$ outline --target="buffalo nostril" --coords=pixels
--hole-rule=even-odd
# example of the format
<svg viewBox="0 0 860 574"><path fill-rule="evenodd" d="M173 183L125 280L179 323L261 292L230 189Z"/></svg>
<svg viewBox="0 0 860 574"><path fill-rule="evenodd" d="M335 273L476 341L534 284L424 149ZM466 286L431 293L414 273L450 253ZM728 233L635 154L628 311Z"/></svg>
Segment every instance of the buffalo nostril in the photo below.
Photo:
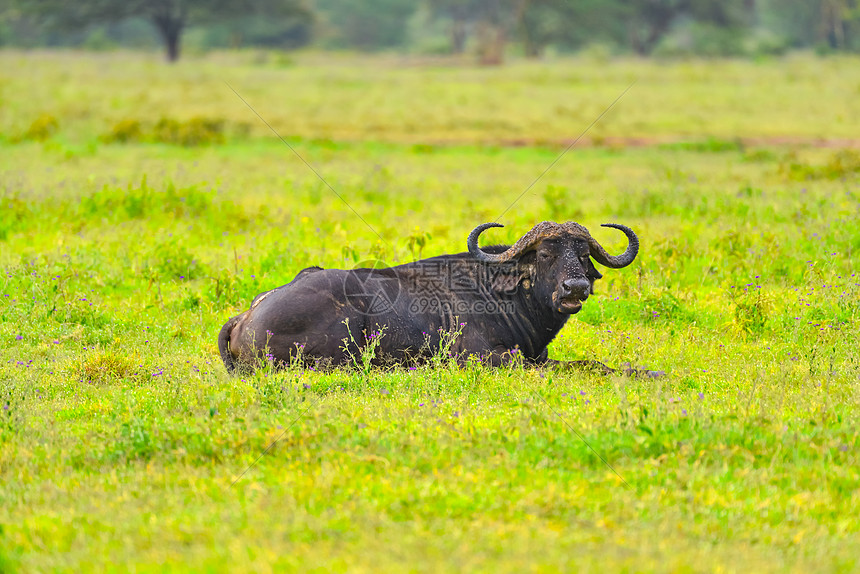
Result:
<svg viewBox="0 0 860 574"><path fill-rule="evenodd" d="M591 290L591 285L589 281L584 279L567 279L562 282L562 286L567 296L575 297L576 299L583 300L587 298Z"/></svg>

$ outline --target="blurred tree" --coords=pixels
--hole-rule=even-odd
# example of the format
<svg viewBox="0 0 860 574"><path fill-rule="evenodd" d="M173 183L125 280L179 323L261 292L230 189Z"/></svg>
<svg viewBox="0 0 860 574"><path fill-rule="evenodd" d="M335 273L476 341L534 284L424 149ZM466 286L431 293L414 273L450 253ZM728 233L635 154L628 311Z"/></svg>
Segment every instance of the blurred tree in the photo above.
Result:
<svg viewBox="0 0 860 574"><path fill-rule="evenodd" d="M476 34L479 62L483 65L498 65L503 62L505 49L510 34L515 25L517 15L523 13L518 4L525 4L528 0L473 0L476 17Z"/></svg>
<svg viewBox="0 0 860 574"><path fill-rule="evenodd" d="M434 13L452 21L452 52L461 51L464 39L463 31L470 27L476 31L477 51L482 64L500 64L508 38L520 41L526 57L539 57L548 45L577 49L590 43L627 44L635 53L649 55L676 23L684 18L722 29L744 28L752 23L755 7L755 0L454 0L426 0Z"/></svg>
<svg viewBox="0 0 860 574"><path fill-rule="evenodd" d="M758 0L757 9L761 23L764 27L784 40L788 46L796 48L817 47L821 51L842 50L860 51L860 0Z"/></svg>
<svg viewBox="0 0 860 574"><path fill-rule="evenodd" d="M479 61L483 65L497 65L502 63L509 36L515 28L528 6L530 0L426 0L432 14L451 20L451 31L452 53L462 53L465 48L467 32L470 28L474 30Z"/></svg>
<svg viewBox="0 0 860 574"><path fill-rule="evenodd" d="M736 28L749 26L754 19L754 3L749 0L619 0L627 23L629 43L631 49L639 55L649 55L660 41L680 18L687 17L697 22L709 24L723 28Z"/></svg>
<svg viewBox="0 0 860 574"><path fill-rule="evenodd" d="M418 3L412 0L316 0L315 4L325 25L330 28L328 43L340 48L356 48L362 50L373 50L401 46L406 42L408 28L407 23L418 7Z"/></svg>
<svg viewBox="0 0 860 574"><path fill-rule="evenodd" d="M857 48L857 41L860 34L860 3L856 0L820 0L818 35L821 43L832 49L837 50L849 48Z"/></svg>
<svg viewBox="0 0 860 574"><path fill-rule="evenodd" d="M563 51L580 49L594 43L612 50L629 50L642 55L694 55L739 56L754 54L779 54L791 48L815 48L820 54L835 51L860 51L860 0L234 0L0 0L0 43L21 46L81 46L91 49L119 46L150 49L162 44L170 61L179 58L181 37L190 48L234 47L241 45L296 47L314 40L326 47L367 50L391 48L430 49L435 53L474 51L482 64L500 64L509 45L516 42L527 57L540 57L548 47Z"/></svg>
<svg viewBox="0 0 860 574"><path fill-rule="evenodd" d="M155 26L165 48L167 60L173 62L179 58L181 33L191 24L214 22L236 17L258 14L273 18L312 18L312 13L302 0L77 0L73 2L62 0L19 0L18 5L22 13L29 14L57 30L75 30L91 24L116 22L134 17L145 18Z"/></svg>
<svg viewBox="0 0 860 574"><path fill-rule="evenodd" d="M517 30L526 57L539 57L549 45L565 49L579 49L590 43L614 44L624 42L623 8L619 0L522 0L517 17Z"/></svg>
<svg viewBox="0 0 860 574"><path fill-rule="evenodd" d="M312 38L312 23L303 17L268 18L262 15L250 15L223 22L219 22L193 28L194 38L188 39L197 41L197 48L203 49L218 48L236 48L244 46L255 46L279 49L294 49L308 44Z"/></svg>
<svg viewBox="0 0 860 574"><path fill-rule="evenodd" d="M465 50L469 29L476 19L476 9L475 2L454 0L428 0L427 4L432 15L438 18L450 20L450 28L451 54L462 54Z"/></svg>

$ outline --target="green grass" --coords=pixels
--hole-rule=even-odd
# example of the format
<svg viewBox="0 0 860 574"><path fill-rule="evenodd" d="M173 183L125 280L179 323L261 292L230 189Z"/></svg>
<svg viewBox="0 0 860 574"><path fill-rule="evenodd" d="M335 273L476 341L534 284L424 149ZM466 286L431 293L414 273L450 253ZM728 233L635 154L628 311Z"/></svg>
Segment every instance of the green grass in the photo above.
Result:
<svg viewBox="0 0 860 574"><path fill-rule="evenodd" d="M544 63L516 60L501 70L435 62L423 65L419 58L368 58L307 53L285 68L278 59L255 52L216 54L165 66L159 54L116 53L81 56L73 53L3 51L0 55L0 95L3 99L0 133L9 138L23 137L38 118L44 131L46 114L56 119L60 133L84 142L96 135L109 136L120 123L128 132L130 120L140 122L146 133L162 120L188 122L199 117L222 121L227 132L271 136L267 129L234 93L231 87L284 136L322 140L387 141L419 144L493 142L522 143L565 142L574 138L632 84L632 88L589 134L592 139L611 142L613 138L675 139L681 137L726 140L737 138L858 138L856 126L860 120L860 72L853 57L817 58L802 54L775 61L689 61L670 64L631 58L608 62L583 58L561 59Z"/></svg>
<svg viewBox="0 0 860 574"><path fill-rule="evenodd" d="M164 66L144 56L1 52L0 57L0 460L0 571L265 571L289 569L315 571L856 571L860 566L858 447L860 164L856 150L750 143L751 138L850 138L859 132L857 59L793 58L762 63L563 60L486 70L408 65L394 59L302 56L287 69L240 53ZM463 250L469 230L500 215L560 154L557 140L575 136L636 77L639 82L596 129L604 145L572 149L503 216L504 229L487 231L487 241L512 241L542 219L579 221L614 253L625 244L621 234L598 225L615 221L632 226L642 238L641 255L629 269L605 271L594 295L551 346L550 357L636 364L670 372L659 381L443 364L416 370L259 373L245 378L228 378L214 346L218 328L264 290L287 282L304 266L344 267L371 256L393 263ZM221 80L229 81L370 225L366 225L256 119ZM107 136L124 118L139 121L141 131L124 143ZM222 132L201 144L196 117L220 120ZM645 137L663 145L621 148L611 137Z"/></svg>

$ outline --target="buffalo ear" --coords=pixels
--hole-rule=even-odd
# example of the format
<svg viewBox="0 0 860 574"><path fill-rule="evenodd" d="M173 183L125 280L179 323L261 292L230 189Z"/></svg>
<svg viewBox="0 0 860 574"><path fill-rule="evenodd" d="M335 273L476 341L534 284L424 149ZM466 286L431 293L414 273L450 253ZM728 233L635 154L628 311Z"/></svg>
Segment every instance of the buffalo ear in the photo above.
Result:
<svg viewBox="0 0 860 574"><path fill-rule="evenodd" d="M592 263L591 259L589 259L588 264L588 268L586 271L586 275L590 282L590 294L595 294L594 288L594 284L597 279L601 279L603 276Z"/></svg>
<svg viewBox="0 0 860 574"><path fill-rule="evenodd" d="M492 279L491 285L494 292L510 294L515 292L519 289L521 285L526 289L530 289L534 268L532 265L523 264L523 262L518 262L517 265L495 275Z"/></svg>
<svg viewBox="0 0 860 574"><path fill-rule="evenodd" d="M586 275L591 279L594 280L603 278L603 275L599 271L594 265L591 259L588 259L588 267L586 271Z"/></svg>
<svg viewBox="0 0 860 574"><path fill-rule="evenodd" d="M518 265L522 267L532 269L537 260L537 256L536 249L530 249L519 257L517 261Z"/></svg>

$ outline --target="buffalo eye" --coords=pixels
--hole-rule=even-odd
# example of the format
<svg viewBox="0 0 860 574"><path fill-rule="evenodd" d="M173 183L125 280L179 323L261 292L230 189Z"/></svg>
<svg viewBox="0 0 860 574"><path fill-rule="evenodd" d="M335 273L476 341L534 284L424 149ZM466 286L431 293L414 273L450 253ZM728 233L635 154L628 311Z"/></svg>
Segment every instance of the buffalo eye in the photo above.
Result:
<svg viewBox="0 0 860 574"><path fill-rule="evenodd" d="M543 261L547 261L553 258L553 256L550 252L544 251L542 251L538 253L538 258Z"/></svg>

